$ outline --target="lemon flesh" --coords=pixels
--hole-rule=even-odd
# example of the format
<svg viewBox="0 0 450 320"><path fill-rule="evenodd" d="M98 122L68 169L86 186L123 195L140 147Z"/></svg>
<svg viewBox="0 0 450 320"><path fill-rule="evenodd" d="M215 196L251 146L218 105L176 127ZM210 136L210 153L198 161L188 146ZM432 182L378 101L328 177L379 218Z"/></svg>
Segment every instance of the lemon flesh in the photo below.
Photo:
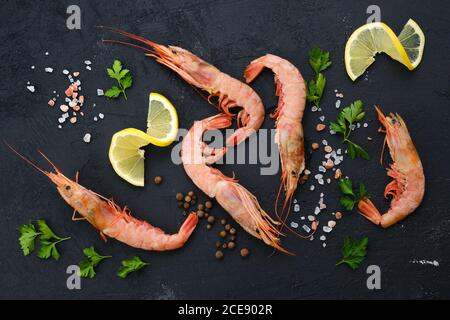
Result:
<svg viewBox="0 0 450 320"><path fill-rule="evenodd" d="M150 93L149 98L149 104L147 122L147 134L152 144L159 146L169 146L176 138L178 130L178 118L176 110L168 99L160 94L156 93Z"/></svg>
<svg viewBox="0 0 450 320"><path fill-rule="evenodd" d="M144 186L144 175L145 171L144 169L145 151L140 149L152 142L145 132L132 128L128 128L118 132L113 135L109 151L109 158L114 171L121 177L128 182L136 186Z"/></svg>
<svg viewBox="0 0 450 320"><path fill-rule="evenodd" d="M375 22L364 25L353 32L346 44L345 51L345 63L347 72L349 76L353 81L365 72L364 71L375 61L374 56L378 53L386 53L393 59L398 61L404 65L410 70L414 69L407 54L400 41L390 27L383 23L379 22Z"/></svg>
<svg viewBox="0 0 450 320"><path fill-rule="evenodd" d="M406 52L410 61L415 69L421 61L424 49L425 41L425 37L423 32L416 22L410 18L407 23L406 23L398 37L399 40Z"/></svg>

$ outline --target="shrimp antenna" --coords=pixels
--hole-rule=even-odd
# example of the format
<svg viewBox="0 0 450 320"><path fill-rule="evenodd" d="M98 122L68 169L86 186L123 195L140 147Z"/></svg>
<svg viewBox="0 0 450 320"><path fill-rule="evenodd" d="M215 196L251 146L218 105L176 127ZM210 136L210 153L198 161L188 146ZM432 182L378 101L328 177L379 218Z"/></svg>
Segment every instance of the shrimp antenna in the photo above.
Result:
<svg viewBox="0 0 450 320"><path fill-rule="evenodd" d="M48 175L48 173L39 167L34 163L30 160L20 153L14 148L5 140L2 141L6 144L7 148L8 147L18 156L22 159L27 163L33 167L37 170L45 175Z"/></svg>

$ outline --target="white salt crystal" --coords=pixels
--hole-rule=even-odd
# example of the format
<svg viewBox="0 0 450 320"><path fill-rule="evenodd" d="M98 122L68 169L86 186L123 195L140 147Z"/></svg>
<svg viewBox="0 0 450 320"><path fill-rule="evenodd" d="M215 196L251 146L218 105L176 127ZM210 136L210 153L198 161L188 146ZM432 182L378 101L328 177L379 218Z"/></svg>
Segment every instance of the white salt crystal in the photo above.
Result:
<svg viewBox="0 0 450 320"><path fill-rule="evenodd" d="M83 138L83 141L86 143L90 143L91 139L91 135L90 133L86 133Z"/></svg>
<svg viewBox="0 0 450 320"><path fill-rule="evenodd" d="M341 104L341 100L337 100L335 103L335 107L338 108L339 108Z"/></svg>
<svg viewBox="0 0 450 320"><path fill-rule="evenodd" d="M316 186L312 185L310 187L310 191L314 191L315 187Z"/></svg>
<svg viewBox="0 0 450 320"><path fill-rule="evenodd" d="M295 204L294 207L294 212L299 212L300 211L300 207L299 204Z"/></svg>
<svg viewBox="0 0 450 320"><path fill-rule="evenodd" d="M327 240L326 239L326 236L322 235L321 237L320 235L320 240L323 241Z"/></svg>
<svg viewBox="0 0 450 320"><path fill-rule="evenodd" d="M46 67L45 70L45 72L50 73L54 72L53 71L53 68L49 67Z"/></svg>
<svg viewBox="0 0 450 320"><path fill-rule="evenodd" d="M310 227L306 225L303 225L302 227L308 234L311 230Z"/></svg>
<svg viewBox="0 0 450 320"><path fill-rule="evenodd" d="M333 229L328 226L323 226L323 231L327 233L330 233L332 230Z"/></svg>
<svg viewBox="0 0 450 320"><path fill-rule="evenodd" d="M91 70L93 69L88 65L87 67L86 65L86 69L90 71Z"/></svg>
<svg viewBox="0 0 450 320"><path fill-rule="evenodd" d="M101 120L102 119L104 118L104 114L103 113L99 113L98 116Z"/></svg>
<svg viewBox="0 0 450 320"><path fill-rule="evenodd" d="M69 73L70 72L66 69L65 68L62 72L63 74L68 75Z"/></svg>
<svg viewBox="0 0 450 320"><path fill-rule="evenodd" d="M298 228L298 223L297 223L293 221L292 221L290 225L291 225L292 228Z"/></svg>
<svg viewBox="0 0 450 320"><path fill-rule="evenodd" d="M27 85L27 89L31 92L34 93L35 91L35 87L33 85L29 85L28 87Z"/></svg>
<svg viewBox="0 0 450 320"><path fill-rule="evenodd" d="M101 89L97 89L97 95L99 96L103 96L104 95L104 91Z"/></svg>
<svg viewBox="0 0 450 320"><path fill-rule="evenodd" d="M314 214L317 215L319 214L321 210L320 209L319 207L316 207L314 211Z"/></svg>
<svg viewBox="0 0 450 320"><path fill-rule="evenodd" d="M87 65L91 65L93 63L89 60L86 60L83 62Z"/></svg>
<svg viewBox="0 0 450 320"><path fill-rule="evenodd" d="M315 217L312 215L308 215L308 217L307 217L310 222L311 220L311 222L315 220Z"/></svg>

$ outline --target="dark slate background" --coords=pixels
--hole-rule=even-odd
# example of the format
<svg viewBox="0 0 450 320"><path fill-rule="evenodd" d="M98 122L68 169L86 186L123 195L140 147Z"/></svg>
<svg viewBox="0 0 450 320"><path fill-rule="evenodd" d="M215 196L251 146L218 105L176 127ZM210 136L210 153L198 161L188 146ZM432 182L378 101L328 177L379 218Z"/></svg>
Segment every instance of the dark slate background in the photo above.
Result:
<svg viewBox="0 0 450 320"><path fill-rule="evenodd" d="M70 177L80 170L80 183L131 208L136 216L174 233L183 218L174 201L174 193L194 188L181 167L170 163L171 148L147 147L146 188L134 188L119 178L110 167L107 154L112 133L127 127L145 128L149 91L156 91L168 96L177 108L181 127L189 128L195 120L214 114L214 110L175 74L133 49L99 43L100 38L112 36L93 27L100 24L119 27L162 43L179 45L192 51L231 75L241 79L245 66L253 59L271 51L292 61L308 80L313 75L307 61L307 52L313 45L331 51L333 66L326 72L327 88L322 104L326 122L336 117L334 87L344 93L343 106L360 97L367 106L369 128L356 132L355 137L372 155L372 161L346 160L341 168L354 179L366 182L375 202L385 210L389 204L381 195L389 180L378 160L383 138L377 131L378 124L371 106L379 103L385 111L398 111L405 119L422 159L427 180L426 195L420 208L405 221L386 230L376 227L356 213L347 213L327 240L326 249L318 239L310 243L290 236L283 244L297 253L296 258L278 254L270 256L272 250L238 229L238 246L251 248L251 257L244 261L236 252L228 253L222 262L214 259L218 227L209 233L202 222L184 249L162 253L138 251L114 240L105 243L88 223L71 221L72 210L62 201L48 181L1 145L0 186L0 298L206 299L211 298L269 298L273 299L324 298L449 298L450 179L448 162L449 148L449 3L444 1L377 1L384 21L398 33L410 16L418 22L426 35L426 48L421 65L413 73L385 56L379 56L365 79L352 83L344 72L343 55L345 41L353 30L367 21L366 7L373 1L135 1L76 1L82 12L82 30L70 31L65 28L66 8L73 1L14 1L2 0L0 30L1 43L0 136L47 168L35 151L40 148ZM42 261L34 255L23 257L17 242L19 225L44 217L58 234L72 236L72 240L60 245L61 261ZM67 83L61 72L63 68L82 71L83 90L87 97L86 116L76 125L57 130L59 111L45 106L54 89L62 93ZM234 171L241 182L258 196L264 208L272 209L280 176L259 176L260 165L228 165L220 167L228 174ZM66 289L66 267L83 259L82 249L91 245L115 258L100 265L96 279L82 281L82 290ZM111 101L96 96L96 89L112 85L104 71L114 58L120 58L132 71L135 81L128 100ZM369 236L368 257L355 272L345 266L335 267L343 240L347 237ZM124 280L114 275L120 261L136 254L152 264L147 269ZM276 104L272 74L266 71L253 85L269 110ZM307 109L304 121L307 143L325 138L337 148L340 138L315 132L318 116ZM309 192L309 184L299 187L297 195L304 215L311 214L321 191ZM373 263L382 269L382 290L371 291L366 288L366 267ZM331 211L339 210L337 185L322 188L329 208L320 221L327 222ZM410 263L415 259L438 260L440 267ZM324 155L316 152L309 160L309 168L316 168ZM158 187L149 182L156 175L163 175L164 183ZM85 71L83 63L85 59L93 60L93 71ZM85 131L93 134L89 146L81 141ZM37 93L31 94L26 89L27 80L36 85ZM99 112L106 114L104 120L94 124L92 117ZM214 208L216 218L227 217L223 210ZM47 65L56 69L52 75L42 71ZM273 121L267 118L263 127L272 129ZM371 142L366 140L367 134L375 139Z"/></svg>

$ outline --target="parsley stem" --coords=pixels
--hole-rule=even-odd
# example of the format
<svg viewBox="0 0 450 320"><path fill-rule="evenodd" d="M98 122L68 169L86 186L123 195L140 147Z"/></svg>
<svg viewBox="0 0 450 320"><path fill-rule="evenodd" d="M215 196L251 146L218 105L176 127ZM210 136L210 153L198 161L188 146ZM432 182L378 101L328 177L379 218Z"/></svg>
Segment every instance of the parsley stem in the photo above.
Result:
<svg viewBox="0 0 450 320"><path fill-rule="evenodd" d="M55 244L58 243L63 242L61 241L65 241L71 239L71 237L66 237L64 238L59 238L56 242L55 240Z"/></svg>
<svg viewBox="0 0 450 320"><path fill-rule="evenodd" d="M338 264L337 262L335 266L341 265L342 264L346 262L343 260L339 261Z"/></svg>
<svg viewBox="0 0 450 320"><path fill-rule="evenodd" d="M124 96L125 100L127 100L127 94L126 96L125 90L119 80L117 80L119 87Z"/></svg>

